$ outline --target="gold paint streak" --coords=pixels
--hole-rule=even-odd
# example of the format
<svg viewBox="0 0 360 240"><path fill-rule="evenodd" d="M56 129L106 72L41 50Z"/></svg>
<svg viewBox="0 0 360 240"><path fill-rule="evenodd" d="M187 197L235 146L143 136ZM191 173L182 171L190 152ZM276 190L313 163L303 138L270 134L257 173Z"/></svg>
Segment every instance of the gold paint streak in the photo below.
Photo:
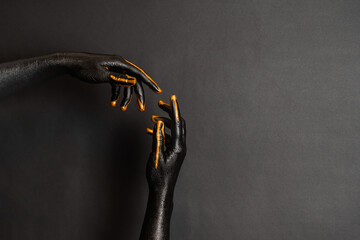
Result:
<svg viewBox="0 0 360 240"><path fill-rule="evenodd" d="M177 102L176 99L177 101L176 95L172 95L171 98L171 99L175 104L175 113L177 121L179 121L179 114Z"/></svg>
<svg viewBox="0 0 360 240"><path fill-rule="evenodd" d="M160 137L159 133L162 133L159 130L161 123L162 125L162 132L164 132L164 123L162 121L158 121L157 124L157 133L156 137L157 141L156 153L155 168L159 167L158 166L159 153L160 149Z"/></svg>
<svg viewBox="0 0 360 240"><path fill-rule="evenodd" d="M164 127L165 123L163 121L162 129L163 143L164 145L165 143L165 134Z"/></svg>
<svg viewBox="0 0 360 240"><path fill-rule="evenodd" d="M104 68L108 70L109 70L109 68L105 66Z"/></svg>
<svg viewBox="0 0 360 240"><path fill-rule="evenodd" d="M161 105L166 105L170 107L170 105L161 100L159 100L158 104Z"/></svg>
<svg viewBox="0 0 360 240"><path fill-rule="evenodd" d="M113 80L126 83L131 83L129 84L135 85L136 83L136 78L128 75L126 73L126 77L129 79L115 77L114 75L110 75L110 76ZM128 86L127 84L126 86Z"/></svg>
<svg viewBox="0 0 360 240"><path fill-rule="evenodd" d="M151 118L152 122L156 123L157 121L154 119L160 116L153 115Z"/></svg>
<svg viewBox="0 0 360 240"><path fill-rule="evenodd" d="M147 133L152 134L153 134L153 129L148 128L146 129Z"/></svg>
<svg viewBox="0 0 360 240"><path fill-rule="evenodd" d="M146 71L144 71L133 63L125 59L124 59L125 61L136 68L140 71L154 84L158 89L157 93L161 93L162 91L158 85L157 85L155 81L153 81L151 77L144 72Z"/></svg>
<svg viewBox="0 0 360 240"><path fill-rule="evenodd" d="M145 106L141 103L140 99L137 100L138 104L138 107L139 111L144 112L145 110Z"/></svg>

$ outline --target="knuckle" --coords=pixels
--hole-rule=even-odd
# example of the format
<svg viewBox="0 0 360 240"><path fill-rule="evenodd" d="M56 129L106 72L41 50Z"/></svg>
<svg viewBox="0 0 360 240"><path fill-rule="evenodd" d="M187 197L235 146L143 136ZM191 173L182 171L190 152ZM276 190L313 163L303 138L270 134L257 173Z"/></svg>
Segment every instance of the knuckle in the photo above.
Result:
<svg viewBox="0 0 360 240"><path fill-rule="evenodd" d="M176 144L174 148L173 147L173 152L179 154L186 152L186 146L182 144Z"/></svg>

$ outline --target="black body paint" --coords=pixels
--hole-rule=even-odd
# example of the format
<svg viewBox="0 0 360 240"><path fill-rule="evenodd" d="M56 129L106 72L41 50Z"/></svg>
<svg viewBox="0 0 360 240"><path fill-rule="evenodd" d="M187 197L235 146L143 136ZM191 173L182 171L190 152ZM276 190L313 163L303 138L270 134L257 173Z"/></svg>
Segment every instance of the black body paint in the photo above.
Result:
<svg viewBox="0 0 360 240"><path fill-rule="evenodd" d="M181 116L176 98L173 94L171 98L169 107L163 107L161 103L158 104L163 110L169 114L170 118L162 117L155 117L151 119L157 122L152 131L150 129L146 131L153 136L153 141L152 150L147 165L147 177L149 188L149 195L147 208L141 234L140 240L165 240L169 239L170 225L170 220L173 207L173 200L174 190L181 167L186 154L186 130L185 121ZM171 131L171 135L165 134L164 127L168 127Z"/></svg>
<svg viewBox="0 0 360 240"><path fill-rule="evenodd" d="M111 105L115 106L120 94L120 87L142 89L141 83L145 84L156 93L160 93L161 89L157 85L143 70L119 56L113 55L105 55L85 53L55 53L55 54L20 60L0 64L0 98L11 94L23 87L30 85L35 82L66 74L69 74L83 81L91 83L110 83L112 87ZM127 91L121 104L122 110L126 110L126 105L131 97L132 90ZM138 98L142 105L146 104L145 103L144 91L137 91ZM146 108L143 106L141 110Z"/></svg>
<svg viewBox="0 0 360 240"><path fill-rule="evenodd" d="M118 56L102 55L83 53L57 53L49 55L0 64L0 98L14 92L20 88L29 85L35 81L39 81L65 74L69 74L83 81L91 83L110 83L112 87L111 105L115 106L120 94L120 85L125 86L123 99L121 103L121 108L124 112L131 100L133 92L137 95L139 111L145 111L145 97L142 82L159 94L161 90L157 85L145 72L134 64ZM170 98L170 104L159 101L159 107L167 113L170 118L154 116L152 120L156 123L153 129L147 132L153 136L153 147L147 165L147 178L149 186L149 195L147 208L140 238L142 240L152 240L169 239L170 221L173 205L173 198L175 186L181 166L186 154L186 133L185 120L181 117L175 94ZM165 133L165 126L171 130L171 135Z"/></svg>

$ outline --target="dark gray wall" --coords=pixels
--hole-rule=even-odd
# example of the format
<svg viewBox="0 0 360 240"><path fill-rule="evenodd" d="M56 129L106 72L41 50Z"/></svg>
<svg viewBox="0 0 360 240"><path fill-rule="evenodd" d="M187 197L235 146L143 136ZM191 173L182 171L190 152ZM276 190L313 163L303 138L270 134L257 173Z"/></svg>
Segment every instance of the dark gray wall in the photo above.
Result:
<svg viewBox="0 0 360 240"><path fill-rule="evenodd" d="M151 126L150 116L161 112L156 106L157 99L167 100L171 94L177 94L188 129L188 153L177 185L171 232L172 239L359 239L360 229L360 80L360 1L208 1L8 1L1 2L0 13L1 18L0 61L7 61L61 51L83 51L116 54L129 58L143 67L159 84L165 92L159 96L147 91L147 109L145 113L137 112L134 101L126 113L109 107L110 87L89 85L68 77L52 79L0 101L0 239L62 239L138 239L147 200L145 166L152 139L145 134L145 128Z"/></svg>

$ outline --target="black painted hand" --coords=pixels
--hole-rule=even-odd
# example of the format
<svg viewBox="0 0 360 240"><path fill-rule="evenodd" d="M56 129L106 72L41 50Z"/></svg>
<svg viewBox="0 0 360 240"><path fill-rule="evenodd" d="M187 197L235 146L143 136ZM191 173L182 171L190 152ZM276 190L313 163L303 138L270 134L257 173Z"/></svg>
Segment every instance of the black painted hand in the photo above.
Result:
<svg viewBox="0 0 360 240"><path fill-rule="evenodd" d="M140 238L142 240L168 240L170 236L170 222L173 205L173 198L175 186L179 173L182 164L186 154L186 131L185 122L180 113L176 97L174 94L170 100L170 104L159 101L160 108L169 114L170 118L165 117L153 116L152 121L156 123L153 129L147 129L147 132L153 136L152 152L147 163L147 178L149 186L149 194L148 203ZM170 134L166 134L165 127L170 129Z"/></svg>
<svg viewBox="0 0 360 240"><path fill-rule="evenodd" d="M186 154L186 131L185 120L181 117L179 108L175 94L170 99L170 104L167 104L162 101L159 101L159 107L166 112L167 112L170 118L157 116L152 116L152 121L156 123L153 129L147 129L147 132L153 136L152 151L149 158L147 166L147 178L150 190L159 191L167 190L165 191L173 191L175 186L180 169ZM170 134L165 133L165 126L170 130Z"/></svg>
<svg viewBox="0 0 360 240"><path fill-rule="evenodd" d="M115 106L120 95L120 88L124 85L124 96L121 104L121 110L125 111L131 99L134 89L138 99L138 107L140 111L145 111L145 97L142 83L147 84L155 93L161 93L161 90L155 82L141 69L134 64L119 56L111 55L104 55L85 53L57 53L26 59L21 59L16 61L0 63L0 98L8 95L23 87L29 85L33 82L37 82L59 76L65 74L69 74L83 81L94 83L110 83L112 87L111 105Z"/></svg>
<svg viewBox="0 0 360 240"><path fill-rule="evenodd" d="M92 83L110 83L112 87L111 105L115 107L120 95L121 86L124 86L124 96L120 105L122 111L126 111L127 107L131 100L134 89L137 98L137 104L140 111L145 111L145 97L142 83L146 84L152 90L157 93L161 93L161 90L155 82L139 67L127 60L119 56L113 55L103 55L84 53L65 53L64 56L65 61L70 70L71 75L75 76L81 80Z"/></svg>

